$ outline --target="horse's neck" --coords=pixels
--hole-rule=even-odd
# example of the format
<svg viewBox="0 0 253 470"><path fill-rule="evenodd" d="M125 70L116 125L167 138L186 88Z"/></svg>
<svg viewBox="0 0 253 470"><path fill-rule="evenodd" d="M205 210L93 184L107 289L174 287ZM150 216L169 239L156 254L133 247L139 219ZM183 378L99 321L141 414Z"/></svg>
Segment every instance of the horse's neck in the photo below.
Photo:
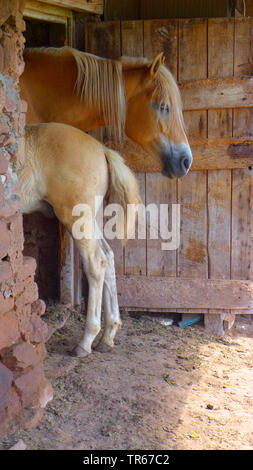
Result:
<svg viewBox="0 0 253 470"><path fill-rule="evenodd" d="M67 51L62 55L44 53L39 51L26 54L25 59L26 67L23 75L21 78L21 91L23 98L28 101L27 124L53 121L66 123L87 131L106 125L104 116L96 103L90 106L76 94L74 92L77 75L76 61L71 52ZM132 71L127 70L123 72L123 76L126 98L127 102L134 94L139 74Z"/></svg>
<svg viewBox="0 0 253 470"><path fill-rule="evenodd" d="M27 124L43 122L49 122L53 121L66 123L78 127L83 130L86 131L102 125L98 111L94 106L90 109L74 92L75 85L77 74L75 60L71 54L67 54L63 57L38 52L25 55L25 70L20 80L21 88L21 97L28 102Z"/></svg>

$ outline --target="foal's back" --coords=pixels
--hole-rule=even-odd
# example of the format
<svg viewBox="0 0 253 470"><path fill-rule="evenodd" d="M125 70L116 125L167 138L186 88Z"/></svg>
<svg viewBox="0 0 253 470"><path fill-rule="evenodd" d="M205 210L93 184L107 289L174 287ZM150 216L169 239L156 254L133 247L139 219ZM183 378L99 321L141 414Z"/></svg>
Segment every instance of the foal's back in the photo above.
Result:
<svg viewBox="0 0 253 470"><path fill-rule="evenodd" d="M57 217L64 223L69 219L73 208L76 204L83 203L94 207L94 196L99 195L104 196L108 188L108 171L107 164L102 144L89 135L78 129L71 126L59 123L45 123L33 126L27 126L29 134L32 130L33 138L33 143L28 138L28 145L32 145L33 152L30 153L36 167L36 171L40 171L40 179L38 183L41 187L41 197L47 200L54 208ZM30 149L26 149L28 154Z"/></svg>

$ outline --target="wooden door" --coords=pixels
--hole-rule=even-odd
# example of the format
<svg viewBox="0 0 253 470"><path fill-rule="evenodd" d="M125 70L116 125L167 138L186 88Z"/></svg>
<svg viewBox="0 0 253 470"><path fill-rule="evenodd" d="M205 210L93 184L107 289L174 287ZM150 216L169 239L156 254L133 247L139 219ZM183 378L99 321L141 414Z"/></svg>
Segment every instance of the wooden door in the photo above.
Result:
<svg viewBox="0 0 253 470"><path fill-rule="evenodd" d="M128 163L137 173L144 203L181 203L181 240L179 250L172 252L161 251L161 240L130 240L124 249L117 243L112 244L115 252L119 301L121 308L172 311L193 313L198 312L205 313L206 324L213 323L215 318L223 319L225 315L233 313L253 313L253 270L252 263L253 253L252 242L253 226L252 203L253 153L253 113L252 42L253 20L249 18L217 18L219 19L160 20L89 23L85 24L85 37L84 50L105 57L116 58L120 55L145 56L152 59L159 51L164 51L167 64L179 82L183 99L185 120L194 157L194 164L189 174L181 180L169 180L161 176L152 161L142 160L141 151L131 153L128 148L123 153ZM103 138L100 130L95 136Z"/></svg>

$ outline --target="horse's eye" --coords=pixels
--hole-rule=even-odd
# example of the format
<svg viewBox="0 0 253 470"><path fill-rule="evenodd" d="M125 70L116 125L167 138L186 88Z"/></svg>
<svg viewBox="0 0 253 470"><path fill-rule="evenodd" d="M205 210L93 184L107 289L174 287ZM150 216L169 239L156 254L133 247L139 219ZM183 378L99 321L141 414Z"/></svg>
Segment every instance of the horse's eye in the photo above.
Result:
<svg viewBox="0 0 253 470"><path fill-rule="evenodd" d="M169 114L170 109L168 104L161 104L160 107L160 111L164 114Z"/></svg>
<svg viewBox="0 0 253 470"><path fill-rule="evenodd" d="M170 108L169 104L163 103L160 104L156 102L151 102L151 107L154 109L158 111L165 116L168 116L170 112Z"/></svg>

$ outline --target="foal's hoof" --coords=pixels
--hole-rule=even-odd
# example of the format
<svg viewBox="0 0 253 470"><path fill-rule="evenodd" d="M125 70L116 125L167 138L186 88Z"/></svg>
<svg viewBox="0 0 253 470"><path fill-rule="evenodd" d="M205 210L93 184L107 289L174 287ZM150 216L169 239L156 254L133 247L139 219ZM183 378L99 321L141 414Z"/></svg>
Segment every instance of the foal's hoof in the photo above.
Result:
<svg viewBox="0 0 253 470"><path fill-rule="evenodd" d="M86 357L90 354L80 346L78 345L70 352L71 356L78 357Z"/></svg>
<svg viewBox="0 0 253 470"><path fill-rule="evenodd" d="M111 352L113 348L110 346L102 342L100 342L95 348L96 351L103 353Z"/></svg>

